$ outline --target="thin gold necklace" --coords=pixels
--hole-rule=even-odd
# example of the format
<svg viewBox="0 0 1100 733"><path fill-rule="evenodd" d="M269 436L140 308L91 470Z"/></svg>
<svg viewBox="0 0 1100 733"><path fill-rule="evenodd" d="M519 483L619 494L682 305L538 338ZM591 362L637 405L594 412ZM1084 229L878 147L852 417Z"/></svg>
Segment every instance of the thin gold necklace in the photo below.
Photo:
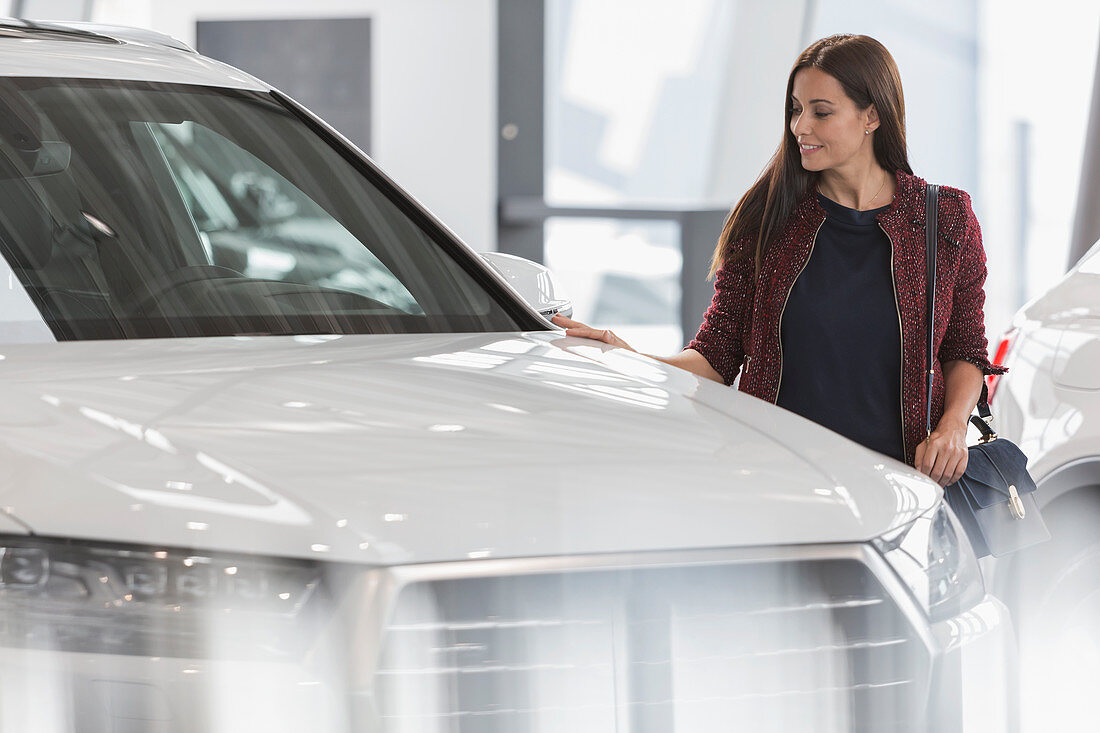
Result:
<svg viewBox="0 0 1100 733"><path fill-rule="evenodd" d="M882 183L880 187L876 193L872 198L872 199L868 201L868 208L872 202L876 199L883 189L888 176L884 170L884 175Z"/></svg>
<svg viewBox="0 0 1100 733"><path fill-rule="evenodd" d="M881 192L884 187L887 177L884 170L884 175L882 183L879 189L876 193L874 197L868 202L868 208L870 205L877 197Z"/></svg>

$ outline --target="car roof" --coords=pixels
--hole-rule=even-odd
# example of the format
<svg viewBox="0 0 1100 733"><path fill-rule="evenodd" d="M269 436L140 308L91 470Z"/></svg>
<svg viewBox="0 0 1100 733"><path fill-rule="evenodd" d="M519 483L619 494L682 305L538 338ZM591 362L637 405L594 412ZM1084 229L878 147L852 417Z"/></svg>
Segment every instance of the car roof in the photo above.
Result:
<svg viewBox="0 0 1100 733"><path fill-rule="evenodd" d="M183 43L166 35L142 29L81 23L39 22L0 18L0 76L15 77L81 78L168 82L267 91L270 87L252 76L230 66L199 55Z"/></svg>

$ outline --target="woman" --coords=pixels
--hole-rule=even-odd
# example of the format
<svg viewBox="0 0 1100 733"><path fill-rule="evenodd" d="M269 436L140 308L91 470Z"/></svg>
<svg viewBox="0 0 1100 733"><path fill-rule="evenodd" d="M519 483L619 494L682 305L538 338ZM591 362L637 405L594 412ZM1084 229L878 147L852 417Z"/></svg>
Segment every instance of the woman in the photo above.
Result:
<svg viewBox="0 0 1100 733"><path fill-rule="evenodd" d="M979 397L984 375L1004 372L988 361L983 319L985 259L980 230L965 191L941 186L938 217L934 382L932 394L934 431L926 435L925 412L928 337L925 292L925 182L913 174L907 159L903 95L897 66L886 48L869 36L837 35L815 42L801 54L788 77L784 139L762 175L734 207L725 224L714 254L715 295L697 335L680 354L659 360L729 385L740 374L739 389L799 413L871 448L909 463L944 486L956 481L967 467L966 423ZM630 346L610 332L556 316L568 335L592 338L629 350Z"/></svg>

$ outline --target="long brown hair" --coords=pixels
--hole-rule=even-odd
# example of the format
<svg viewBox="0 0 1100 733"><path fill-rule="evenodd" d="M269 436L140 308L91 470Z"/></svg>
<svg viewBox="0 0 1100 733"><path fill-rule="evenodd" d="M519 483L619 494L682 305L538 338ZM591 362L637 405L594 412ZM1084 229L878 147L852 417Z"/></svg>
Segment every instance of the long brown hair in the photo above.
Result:
<svg viewBox="0 0 1100 733"><path fill-rule="evenodd" d="M842 34L819 39L803 51L790 71L784 100L785 124L782 140L762 173L734 207L725 222L712 258L710 277L729 258L747 256L747 252L736 253L732 251L734 243L746 238L755 240L755 265L758 274L763 256L809 187L820 174L808 171L802 167L796 139L790 129L793 110L791 100L796 73L803 68L815 67L835 77L860 111L875 104L880 123L874 134L873 151L878 163L888 172L902 171L912 174L907 155L904 101L900 76L894 59L881 43L869 36Z"/></svg>

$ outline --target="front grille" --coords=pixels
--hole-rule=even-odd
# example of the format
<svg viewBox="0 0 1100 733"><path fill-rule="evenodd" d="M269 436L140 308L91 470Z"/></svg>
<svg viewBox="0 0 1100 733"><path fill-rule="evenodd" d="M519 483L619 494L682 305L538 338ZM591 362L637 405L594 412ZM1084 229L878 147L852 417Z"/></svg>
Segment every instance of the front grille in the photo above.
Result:
<svg viewBox="0 0 1100 733"><path fill-rule="evenodd" d="M845 731L859 729L883 731L919 729L927 696L930 657L907 620L865 564L853 559L565 571L497 577L472 577L411 582L399 594L386 631L375 689L384 732L395 733L558 731L694 731L720 729Z"/></svg>

